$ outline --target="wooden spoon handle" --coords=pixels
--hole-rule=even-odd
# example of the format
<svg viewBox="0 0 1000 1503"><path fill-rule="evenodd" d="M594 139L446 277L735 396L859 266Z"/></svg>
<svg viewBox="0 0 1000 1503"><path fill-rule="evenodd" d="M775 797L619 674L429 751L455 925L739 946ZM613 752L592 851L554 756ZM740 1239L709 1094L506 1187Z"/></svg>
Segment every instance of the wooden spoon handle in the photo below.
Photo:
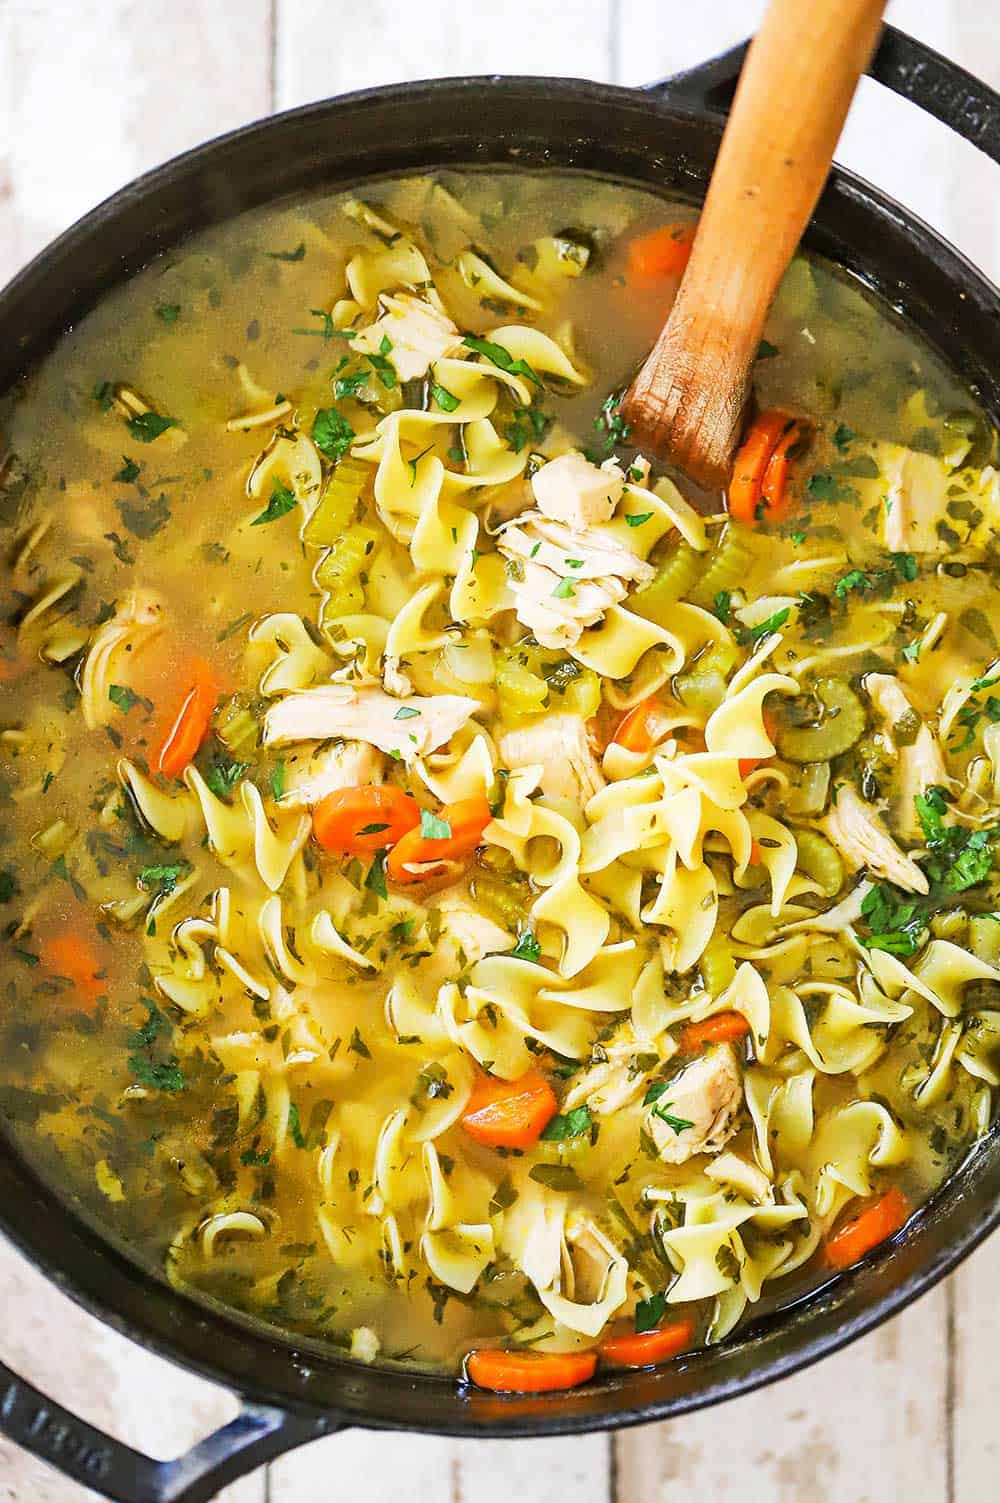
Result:
<svg viewBox="0 0 1000 1503"><path fill-rule="evenodd" d="M714 170L687 270L668 320L652 352L622 402L622 413L638 443L663 453L707 490L727 484L766 315L821 191L856 85L875 47L885 0L773 0L749 51Z"/></svg>

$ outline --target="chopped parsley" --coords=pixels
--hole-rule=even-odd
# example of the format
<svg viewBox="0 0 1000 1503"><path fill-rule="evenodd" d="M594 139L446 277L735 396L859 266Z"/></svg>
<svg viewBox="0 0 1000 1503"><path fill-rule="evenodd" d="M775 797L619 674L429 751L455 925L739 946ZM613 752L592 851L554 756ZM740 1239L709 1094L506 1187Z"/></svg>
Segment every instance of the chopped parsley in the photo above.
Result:
<svg viewBox="0 0 1000 1503"><path fill-rule="evenodd" d="M189 862L183 861L172 865L153 865L142 869L139 874L138 881L141 887L156 894L161 895L172 893L176 888L178 880L190 870Z"/></svg>
<svg viewBox="0 0 1000 1503"><path fill-rule="evenodd" d="M231 796L240 780L248 769L250 763L223 759L212 762L205 775L205 781L210 790L219 798L227 799Z"/></svg>
<svg viewBox="0 0 1000 1503"><path fill-rule="evenodd" d="M834 445L841 454L845 454L850 445L856 440L857 434L841 421L836 428L832 436Z"/></svg>
<svg viewBox="0 0 1000 1503"><path fill-rule="evenodd" d="M385 873L386 855L385 850L377 851L364 881L365 890L371 891L377 897L385 901L388 896Z"/></svg>
<svg viewBox="0 0 1000 1503"><path fill-rule="evenodd" d="M519 937L511 953L512 957L535 963L539 961L541 954L541 945L531 930L526 930Z"/></svg>
<svg viewBox="0 0 1000 1503"><path fill-rule="evenodd" d="M551 592L553 598L572 598L575 594L575 589L573 580L569 578L562 578Z"/></svg>
<svg viewBox="0 0 1000 1503"><path fill-rule="evenodd" d="M612 393L606 400L593 423L599 439L595 445L584 450L585 457L593 463L599 464L613 455L617 446L626 443L630 435L630 428L622 417L619 410L620 397Z"/></svg>
<svg viewBox="0 0 1000 1503"><path fill-rule="evenodd" d="M553 1190L566 1193L583 1189L583 1183L575 1170L568 1164L543 1164L535 1164L529 1171L529 1178Z"/></svg>
<svg viewBox="0 0 1000 1503"><path fill-rule="evenodd" d="M776 357L779 353L779 348L768 340L762 339L759 345L756 360L763 360Z"/></svg>
<svg viewBox="0 0 1000 1503"><path fill-rule="evenodd" d="M841 502L857 499L857 491L830 472L816 472L807 480L806 490L811 498L818 501Z"/></svg>
<svg viewBox="0 0 1000 1503"><path fill-rule="evenodd" d="M635 1334L643 1334L656 1328L666 1312L667 1308L666 1296L662 1293L656 1293L647 1298L638 1301L635 1308Z"/></svg>
<svg viewBox="0 0 1000 1503"><path fill-rule="evenodd" d="M731 593L727 590L720 590L715 597L713 607L714 613L722 624L727 625L730 619L731 601Z"/></svg>
<svg viewBox="0 0 1000 1503"><path fill-rule="evenodd" d="M672 1088L670 1082L657 1082L649 1086L643 1099L643 1106L653 1105L652 1114L662 1121L678 1135L694 1126L693 1122L671 1113L672 1102L660 1099Z"/></svg>
<svg viewBox="0 0 1000 1503"><path fill-rule="evenodd" d="M558 1114L551 1119L541 1134L541 1139L547 1141L565 1141L592 1133L594 1125L588 1106L583 1105L565 1114Z"/></svg>
<svg viewBox="0 0 1000 1503"><path fill-rule="evenodd" d="M359 392L365 388L368 380L368 372L361 370L345 375L336 377L333 382L333 389L334 397L338 400L346 398L357 398Z"/></svg>
<svg viewBox="0 0 1000 1503"><path fill-rule="evenodd" d="M257 526L272 522L286 515L296 508L297 502L294 493L275 478L273 483L271 496L267 508L252 521L251 526Z"/></svg>
<svg viewBox="0 0 1000 1503"><path fill-rule="evenodd" d="M460 404L460 399L436 381L432 381L430 387L430 394L442 411L450 413L455 411Z"/></svg>
<svg viewBox="0 0 1000 1503"><path fill-rule="evenodd" d="M542 386L542 380L525 359L515 359L505 347L499 344L474 335L466 335L462 342L465 346L480 354L491 363L509 374L522 376L538 386Z"/></svg>
<svg viewBox="0 0 1000 1503"><path fill-rule="evenodd" d="M355 436L355 431L347 419L334 407L318 409L311 430L311 437L316 446L327 459L337 461L348 449Z"/></svg>
<svg viewBox="0 0 1000 1503"><path fill-rule="evenodd" d="M127 455L122 455L123 463L123 468L114 474L113 479L117 482L128 484L135 482L140 474L141 466Z"/></svg>
<svg viewBox="0 0 1000 1503"><path fill-rule="evenodd" d="M108 698L123 714L127 714L139 700L139 696L126 686L111 684L108 691Z"/></svg>
<svg viewBox="0 0 1000 1503"><path fill-rule="evenodd" d="M269 780L273 797L277 800L284 796L286 781L286 766L284 758L280 758L270 771Z"/></svg>
<svg viewBox="0 0 1000 1503"><path fill-rule="evenodd" d="M285 262L298 262L304 259L306 252L305 244L303 240L292 250L265 251L265 255L274 260Z"/></svg>
<svg viewBox="0 0 1000 1503"><path fill-rule="evenodd" d="M138 442L151 443L169 429L178 425L178 420L172 417L162 416L152 411L133 415L127 422L127 426L130 433Z"/></svg>
<svg viewBox="0 0 1000 1503"><path fill-rule="evenodd" d="M394 720L404 720L419 717L421 712L417 709L411 706L403 705L394 715Z"/></svg>
<svg viewBox="0 0 1000 1503"><path fill-rule="evenodd" d="M753 627L739 627L735 633L737 640L744 644L750 643L755 644L768 635L784 626L789 618L791 607L784 607Z"/></svg>
<svg viewBox="0 0 1000 1503"><path fill-rule="evenodd" d="M452 835L452 830L449 822L425 809L420 810L420 824L421 836L426 840L437 841L450 839Z"/></svg>
<svg viewBox="0 0 1000 1503"><path fill-rule="evenodd" d="M626 513L625 518L626 524L630 527L634 528L642 525L651 519L653 512L647 512L643 513L633 514Z"/></svg>
<svg viewBox="0 0 1000 1503"><path fill-rule="evenodd" d="M383 335L378 352L374 354L366 354L362 357L369 363L385 390L393 390L397 384L397 374L392 362L387 358L393 348L392 343L387 336Z"/></svg>
<svg viewBox="0 0 1000 1503"><path fill-rule="evenodd" d="M181 311L181 304L157 304L155 310L156 316L165 324L170 325L174 324L177 320Z"/></svg>

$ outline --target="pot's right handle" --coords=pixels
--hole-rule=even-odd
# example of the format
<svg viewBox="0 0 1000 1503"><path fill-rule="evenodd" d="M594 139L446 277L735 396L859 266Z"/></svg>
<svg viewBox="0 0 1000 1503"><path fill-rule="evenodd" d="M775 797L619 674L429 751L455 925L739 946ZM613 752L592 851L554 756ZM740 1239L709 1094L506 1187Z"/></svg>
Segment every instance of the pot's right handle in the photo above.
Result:
<svg viewBox="0 0 1000 1503"><path fill-rule="evenodd" d="M1000 164L1000 94L955 63L892 26L886 25L866 73L888 88L921 107ZM671 97L690 100L713 112L727 114L749 43L745 42L705 63L648 87Z"/></svg>
<svg viewBox="0 0 1000 1503"><path fill-rule="evenodd" d="M336 1422L293 1415L274 1407L245 1404L238 1415L228 1424L206 1436L182 1456L164 1462L149 1457L73 1415L0 1363L0 1433L75 1481L117 1503L208 1503L223 1487L291 1449L343 1427Z"/></svg>

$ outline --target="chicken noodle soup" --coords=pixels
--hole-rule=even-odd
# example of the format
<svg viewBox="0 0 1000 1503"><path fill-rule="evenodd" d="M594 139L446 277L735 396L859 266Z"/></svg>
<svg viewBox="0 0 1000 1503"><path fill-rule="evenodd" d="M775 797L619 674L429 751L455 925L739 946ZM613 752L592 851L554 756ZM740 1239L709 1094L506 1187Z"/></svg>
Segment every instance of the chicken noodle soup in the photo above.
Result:
<svg viewBox="0 0 1000 1503"><path fill-rule="evenodd" d="M755 409L727 499L694 494L631 446L616 398L661 324L690 249L693 211L582 176L448 174L258 212L192 240L106 299L4 404L2 726L4 981L0 1103L22 1146L80 1207L185 1291L356 1356L459 1373L495 1389L567 1387L602 1363L638 1365L729 1337L747 1316L847 1267L894 1234L990 1124L1000 1072L1000 647L994 576L1000 505L992 429L930 353L829 266L799 257L784 281L755 370Z"/></svg>

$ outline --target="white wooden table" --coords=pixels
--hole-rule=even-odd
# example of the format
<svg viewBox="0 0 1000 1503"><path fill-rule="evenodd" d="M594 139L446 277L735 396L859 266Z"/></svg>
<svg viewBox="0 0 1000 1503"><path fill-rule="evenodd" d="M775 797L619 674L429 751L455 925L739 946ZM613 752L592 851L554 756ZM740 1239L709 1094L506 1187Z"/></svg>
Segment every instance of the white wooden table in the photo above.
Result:
<svg viewBox="0 0 1000 1503"><path fill-rule="evenodd" d="M762 0L424 0L413 8L379 0L0 0L0 284L56 233L134 175L207 137L278 109L365 85L444 74L506 72L566 74L633 84L667 74L725 48L753 28ZM661 1503L995 1503L1000 1497L1000 1240L994 1238L955 1277L894 1322L814 1370L721 1409L617 1436L506 1443L352 1433L316 1443L226 1491L228 1503L325 1503L362 1487L368 1503ZM160 1456L172 1455L236 1411L232 1398L131 1346L77 1310L8 1249L0 1247L0 1356L95 1423ZM1000 281L1000 173L940 126L865 81L839 157L907 203ZM889 17L1000 87L1000 22L994 0L894 0ZM0 1503L80 1503L82 1490L0 1442Z"/></svg>

